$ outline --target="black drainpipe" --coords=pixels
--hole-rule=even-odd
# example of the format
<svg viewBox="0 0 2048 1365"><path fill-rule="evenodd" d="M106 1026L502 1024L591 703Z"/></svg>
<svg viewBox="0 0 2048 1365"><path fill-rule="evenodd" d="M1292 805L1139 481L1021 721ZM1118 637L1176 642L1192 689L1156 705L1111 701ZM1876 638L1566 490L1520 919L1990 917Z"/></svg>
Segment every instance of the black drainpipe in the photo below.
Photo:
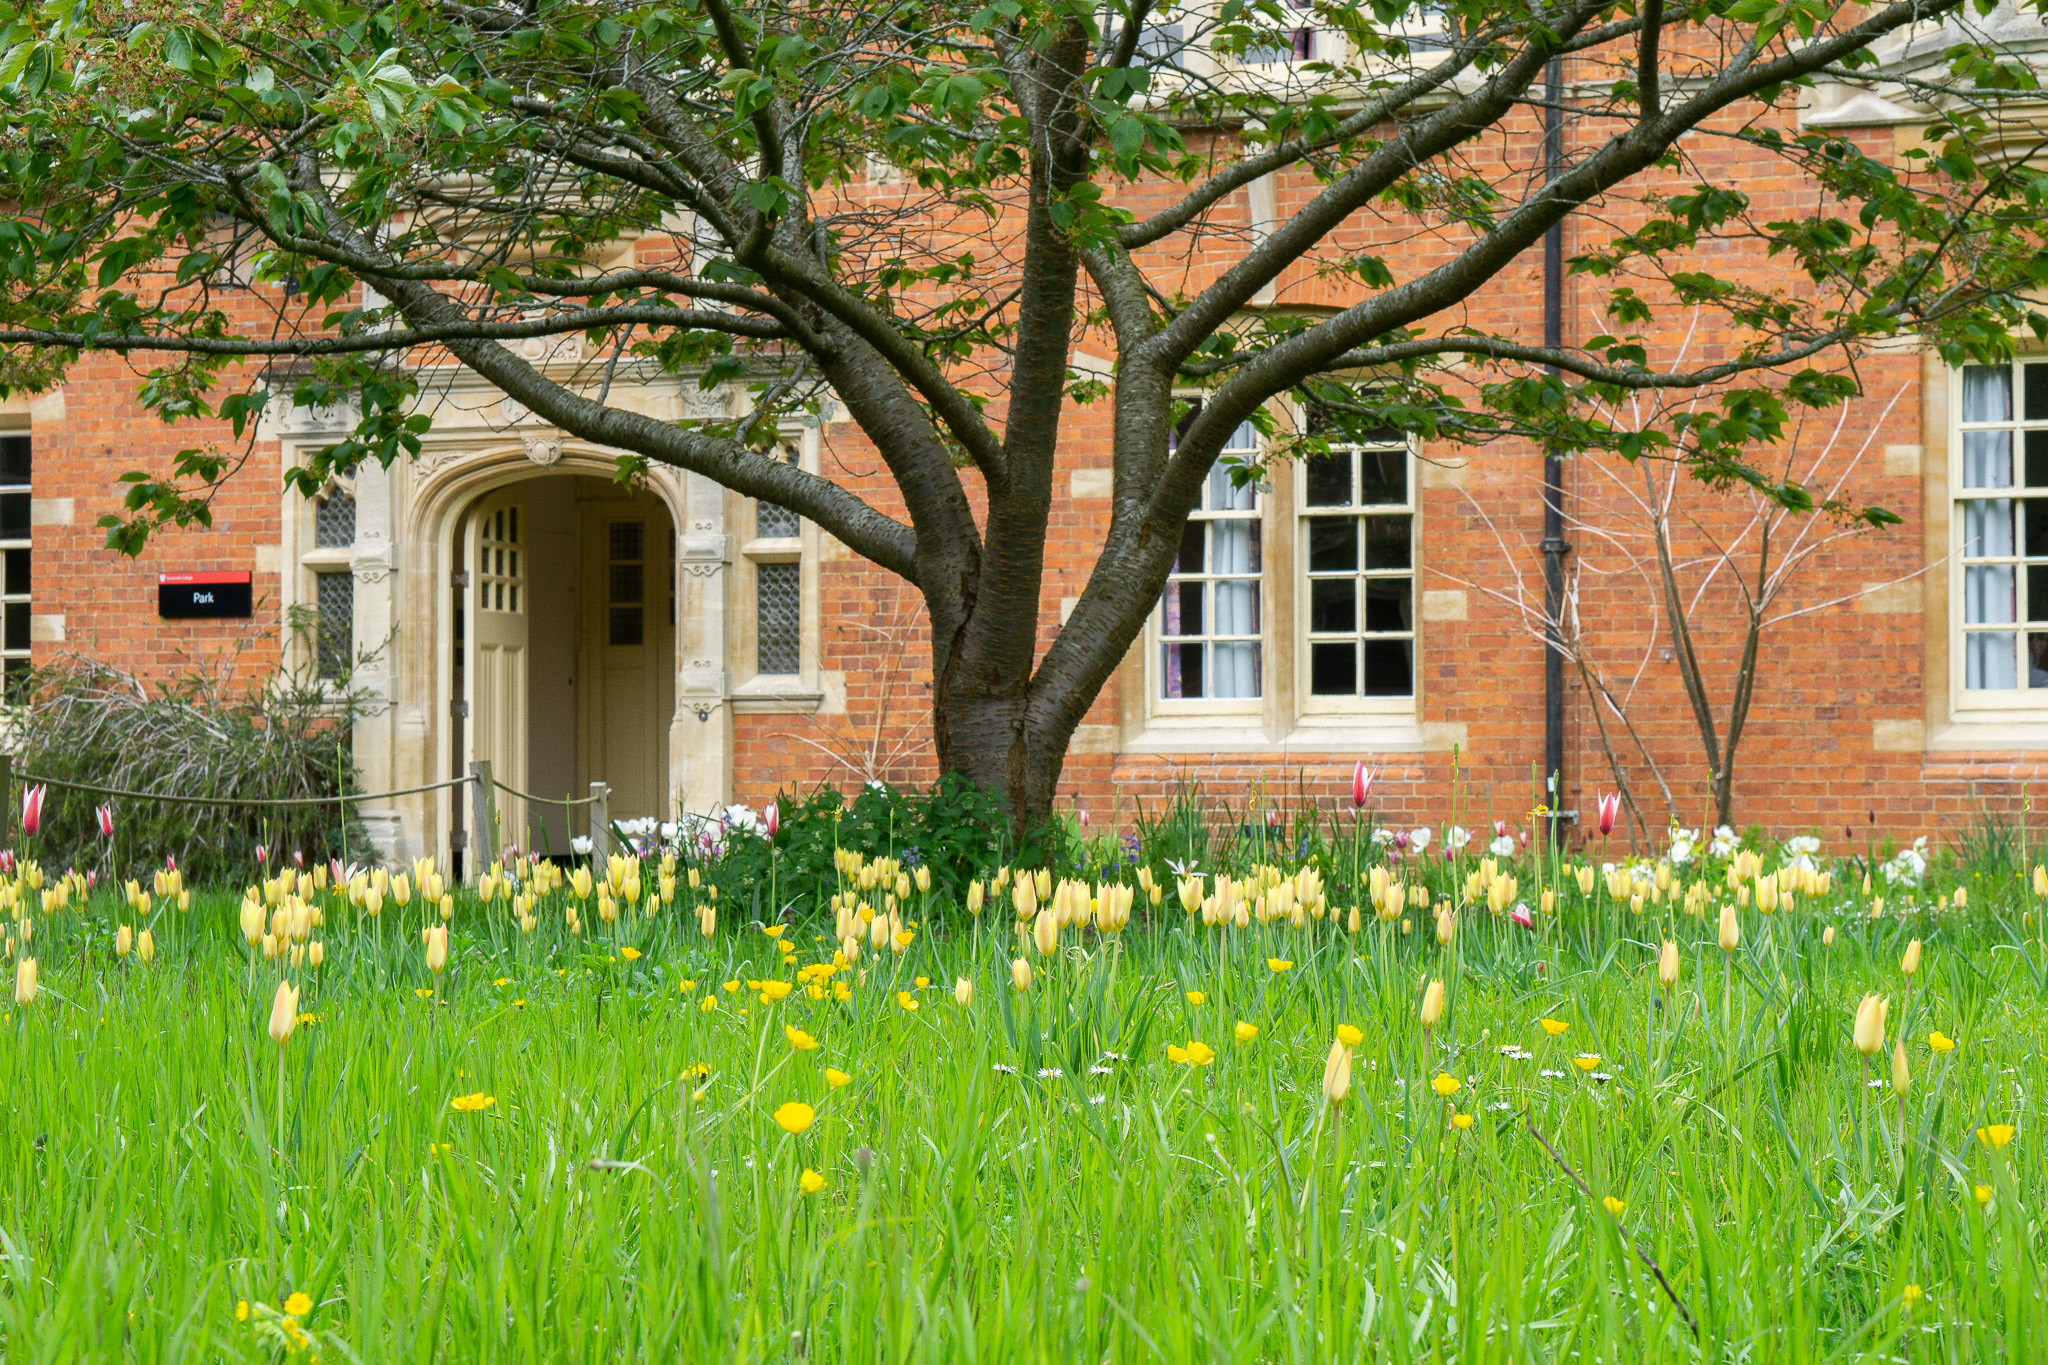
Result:
<svg viewBox="0 0 2048 1365"><path fill-rule="evenodd" d="M1561 843L1564 746L1564 655L1556 623L1561 622L1564 597L1564 558L1571 548L1563 535L1563 451L1553 444L1545 450L1543 477L1544 521L1543 553L1548 641L1545 650L1544 770L1549 790L1543 803L1549 811L1549 836L1553 847ZM1543 244L1543 320L1545 348L1555 351L1562 345L1563 221L1549 227ZM1546 183L1554 182L1562 171L1562 60L1553 57L1545 70L1544 165Z"/></svg>

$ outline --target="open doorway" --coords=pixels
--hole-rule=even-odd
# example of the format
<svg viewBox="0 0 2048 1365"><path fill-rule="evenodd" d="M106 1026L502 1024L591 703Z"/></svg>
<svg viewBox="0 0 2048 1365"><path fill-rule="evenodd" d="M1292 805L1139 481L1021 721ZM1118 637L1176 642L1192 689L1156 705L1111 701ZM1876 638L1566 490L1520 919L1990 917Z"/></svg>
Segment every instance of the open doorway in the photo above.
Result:
<svg viewBox="0 0 2048 1365"><path fill-rule="evenodd" d="M470 759L491 761L497 780L540 798L572 799L586 796L593 780L607 783L612 819L671 818L668 753L675 687L674 529L661 498L594 477L555 473L524 480L481 497L464 517L465 625L457 657L470 704ZM563 857L587 823L586 809L499 796L501 844Z"/></svg>

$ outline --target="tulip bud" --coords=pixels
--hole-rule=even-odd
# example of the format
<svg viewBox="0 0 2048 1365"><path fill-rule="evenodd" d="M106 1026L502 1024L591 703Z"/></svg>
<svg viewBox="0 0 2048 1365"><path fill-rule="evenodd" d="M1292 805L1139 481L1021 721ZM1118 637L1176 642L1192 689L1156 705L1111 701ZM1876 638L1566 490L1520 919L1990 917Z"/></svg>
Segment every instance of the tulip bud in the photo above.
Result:
<svg viewBox="0 0 2048 1365"><path fill-rule="evenodd" d="M324 947L319 941L313 941L307 946L305 959L308 965L314 968L319 968L324 960Z"/></svg>
<svg viewBox="0 0 2048 1365"><path fill-rule="evenodd" d="M1904 975L1911 976L1916 974L1920 965L1922 953L1922 943L1917 938L1909 942L1901 961L1901 970Z"/></svg>
<svg viewBox="0 0 2048 1365"><path fill-rule="evenodd" d="M269 1035L279 1046L287 1041L297 1026L299 994L287 981L281 981L277 987L268 1024Z"/></svg>
<svg viewBox="0 0 2048 1365"><path fill-rule="evenodd" d="M1020 991L1028 990L1032 982L1032 970L1028 961L1021 957L1012 961L1011 968L1013 986Z"/></svg>
<svg viewBox="0 0 2048 1365"><path fill-rule="evenodd" d="M1331 1105L1341 1104L1348 1096L1351 1082L1352 1052L1343 1046L1341 1040L1333 1040L1322 1078L1322 1090L1326 1102Z"/></svg>
<svg viewBox="0 0 2048 1365"><path fill-rule="evenodd" d="M979 914L983 906L985 893L984 883L978 879L969 884L966 901L967 907L970 914Z"/></svg>
<svg viewBox="0 0 2048 1365"><path fill-rule="evenodd" d="M956 980L953 993L957 1004L963 1008L971 1007L974 997L974 986L971 980L963 977Z"/></svg>
<svg viewBox="0 0 2048 1365"><path fill-rule="evenodd" d="M1896 1043L1892 1059L1891 1084L1894 1093L1903 1098L1908 1094L1910 1087L1910 1077L1906 1050L1903 1039Z"/></svg>
<svg viewBox="0 0 2048 1365"><path fill-rule="evenodd" d="M1040 912L1034 923L1032 936L1035 945L1041 956L1049 956L1057 950L1058 942L1058 923L1053 911L1049 908Z"/></svg>
<svg viewBox="0 0 2048 1365"><path fill-rule="evenodd" d="M1882 1050L1888 1002L1875 994L1866 994L1858 1005L1853 1028L1853 1042L1857 1051L1865 1057L1874 1056Z"/></svg>
<svg viewBox="0 0 2048 1365"><path fill-rule="evenodd" d="M426 962L430 971L439 974L446 966L448 946L448 929L444 926L429 927L426 948Z"/></svg>
<svg viewBox="0 0 2048 1365"><path fill-rule="evenodd" d="M133 931L129 925L123 925L118 928L115 949L117 958L126 958L131 950L133 941Z"/></svg>
<svg viewBox="0 0 2048 1365"><path fill-rule="evenodd" d="M153 961L154 953L154 944L152 931L144 929L137 934L135 946L136 954L145 965Z"/></svg>
<svg viewBox="0 0 2048 1365"><path fill-rule="evenodd" d="M1665 941L1662 946L1657 963L1658 984L1667 991L1677 984L1680 976L1680 961L1678 945L1671 941Z"/></svg>
<svg viewBox="0 0 2048 1365"><path fill-rule="evenodd" d="M37 960L32 957L24 957L18 961L15 988L15 1003L19 1006L25 1006L33 1003L38 992L38 973Z"/></svg>
<svg viewBox="0 0 2048 1365"><path fill-rule="evenodd" d="M1733 903L1723 904L1719 919L1717 943L1720 949L1725 953L1732 953L1739 945L1741 938L1741 930L1738 910Z"/></svg>
<svg viewBox="0 0 2048 1365"><path fill-rule="evenodd" d="M1445 992L1442 982L1433 980L1428 983L1420 1010L1420 1021L1425 1029L1432 1029L1440 1022L1444 1014Z"/></svg>
<svg viewBox="0 0 2048 1365"><path fill-rule="evenodd" d="M1824 928L1822 939L1823 946L1831 946L1835 940L1836 931L1834 926L1830 925Z"/></svg>
<svg viewBox="0 0 2048 1365"><path fill-rule="evenodd" d="M1436 918L1436 936L1440 944L1447 945L1452 942L1456 931L1456 917L1449 907L1439 909Z"/></svg>

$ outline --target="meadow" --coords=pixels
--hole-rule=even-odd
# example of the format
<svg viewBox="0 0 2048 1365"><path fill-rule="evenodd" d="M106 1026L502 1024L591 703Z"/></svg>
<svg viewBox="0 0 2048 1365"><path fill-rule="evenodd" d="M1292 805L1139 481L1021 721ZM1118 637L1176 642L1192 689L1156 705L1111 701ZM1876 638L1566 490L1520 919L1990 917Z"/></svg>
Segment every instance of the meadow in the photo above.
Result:
<svg viewBox="0 0 2048 1365"><path fill-rule="evenodd" d="M2033 1126L2048 1010L2040 873L2023 854L1995 862L1911 849L1864 855L1695 835L1632 860L1621 843L1570 856L1389 840L1358 818L1314 838L1246 838L1176 870L1141 839L1076 838L1038 867L1003 860L954 889L911 855L837 849L804 914L776 915L797 872L759 832L579 868L516 862L460 887L435 868L253 870L247 888L189 889L172 870L121 887L22 862L0 887L12 992L0 1030L0 1350L7 1360L1430 1361L2023 1361L2048 1337Z"/></svg>

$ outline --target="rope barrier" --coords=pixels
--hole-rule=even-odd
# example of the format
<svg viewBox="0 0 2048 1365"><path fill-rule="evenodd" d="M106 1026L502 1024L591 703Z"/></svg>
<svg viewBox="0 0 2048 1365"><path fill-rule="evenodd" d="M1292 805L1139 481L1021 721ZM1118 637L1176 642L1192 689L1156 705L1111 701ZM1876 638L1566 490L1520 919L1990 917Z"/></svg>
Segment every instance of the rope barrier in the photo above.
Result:
<svg viewBox="0 0 2048 1365"><path fill-rule="evenodd" d="M593 796L579 798L560 798L536 795L521 791L499 781L494 776L491 783L496 789L516 798L538 804L553 806L589 805L600 798Z"/></svg>
<svg viewBox="0 0 2048 1365"><path fill-rule="evenodd" d="M379 793L351 794L328 797L276 798L191 797L128 790L101 784L82 783L37 776L23 772L15 775L17 781L30 785L42 785L133 800L146 800L186 805L288 807L351 804L360 804L466 785L475 780L467 775L421 786Z"/></svg>

